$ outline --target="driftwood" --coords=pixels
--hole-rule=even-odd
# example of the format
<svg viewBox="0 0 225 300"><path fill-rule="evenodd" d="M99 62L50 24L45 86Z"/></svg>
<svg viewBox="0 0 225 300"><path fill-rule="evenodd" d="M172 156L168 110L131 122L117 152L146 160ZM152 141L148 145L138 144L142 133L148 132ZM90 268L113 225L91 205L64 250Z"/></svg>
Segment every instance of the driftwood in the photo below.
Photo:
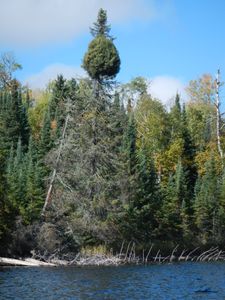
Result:
<svg viewBox="0 0 225 300"><path fill-rule="evenodd" d="M179 245L176 245L176 246L173 250L170 257L170 262L171 262L176 258L174 254L177 250Z"/></svg>
<svg viewBox="0 0 225 300"><path fill-rule="evenodd" d="M196 262L225 261L225 251L221 250L217 247L213 247L205 251L200 251L199 247L194 249L190 252L186 249L178 251L178 244L168 256L163 256L160 249L155 249L155 255L149 256L153 251L154 245L152 244L149 249L147 255L146 254L144 248L138 256L135 250L135 242L129 242L126 248L125 246L125 242L123 242L119 253L114 255L111 251L105 254L100 254L91 255L79 253L74 256L72 254L64 255L62 260L57 251L48 257L47 253L42 254L32 251L33 258L25 259L24 260L18 259L0 257L0 266L29 266L33 267L42 266L108 266L110 265L115 266L127 264L171 263L176 262L187 261Z"/></svg>
<svg viewBox="0 0 225 300"><path fill-rule="evenodd" d="M37 266L55 266L57 265L49 262L43 262L35 259L29 258L23 260L19 259L8 258L0 257L0 266L32 266L30 267Z"/></svg>
<svg viewBox="0 0 225 300"><path fill-rule="evenodd" d="M150 254L153 247L153 246L152 244L145 259L146 264L148 262L148 258Z"/></svg>

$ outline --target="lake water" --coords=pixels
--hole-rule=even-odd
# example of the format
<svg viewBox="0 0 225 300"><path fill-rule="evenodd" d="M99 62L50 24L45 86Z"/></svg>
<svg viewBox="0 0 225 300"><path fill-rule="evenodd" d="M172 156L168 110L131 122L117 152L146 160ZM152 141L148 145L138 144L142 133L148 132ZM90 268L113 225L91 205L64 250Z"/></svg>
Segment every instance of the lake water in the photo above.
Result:
<svg viewBox="0 0 225 300"><path fill-rule="evenodd" d="M188 263L140 266L100 267L58 267L54 268L38 267L8 267L0 268L0 299L30 299L28 300L37 299L55 299L59 300L64 299L114 299L118 300L127 299L151 299L158 300L163 299L167 300L176 299L211 299L225 299L225 263Z"/></svg>

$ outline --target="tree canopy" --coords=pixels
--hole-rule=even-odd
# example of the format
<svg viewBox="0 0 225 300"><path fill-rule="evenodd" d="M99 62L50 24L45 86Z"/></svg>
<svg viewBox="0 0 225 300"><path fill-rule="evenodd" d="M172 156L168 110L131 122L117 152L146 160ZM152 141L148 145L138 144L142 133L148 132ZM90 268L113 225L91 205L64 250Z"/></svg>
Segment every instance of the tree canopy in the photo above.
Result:
<svg viewBox="0 0 225 300"><path fill-rule="evenodd" d="M83 65L89 76L81 79L66 79L60 74L47 89L35 94L13 77L13 72L20 66L10 58L0 61L0 252L18 255L28 255L32 249L40 253L67 255L88 247L103 246L118 251L122 244L135 242L140 249L146 247L153 243L168 248L181 244L185 249L210 246L225 246L224 232L225 226L225 176L224 163L217 148L216 111L214 100L217 94L212 76L204 75L199 79L191 81L188 88L189 98L184 104L179 94L175 95L171 106L168 110L160 100L152 97L146 79L140 76L122 85L112 80L120 70L120 57L112 39L109 35L110 27L107 23L107 12L101 9L92 29L93 38L83 59ZM221 148L225 152L225 121L221 113L220 120ZM48 190L51 196L44 215L42 214Z"/></svg>
<svg viewBox="0 0 225 300"><path fill-rule="evenodd" d="M106 79L112 79L116 76L120 69L120 59L119 54L113 42L109 37L108 32L109 34L110 27L106 24L107 18L106 11L100 9L98 17L97 23L94 24L94 28L90 31L94 34L94 39L90 43L87 51L84 57L83 62L83 67L88 73L91 78L100 81Z"/></svg>

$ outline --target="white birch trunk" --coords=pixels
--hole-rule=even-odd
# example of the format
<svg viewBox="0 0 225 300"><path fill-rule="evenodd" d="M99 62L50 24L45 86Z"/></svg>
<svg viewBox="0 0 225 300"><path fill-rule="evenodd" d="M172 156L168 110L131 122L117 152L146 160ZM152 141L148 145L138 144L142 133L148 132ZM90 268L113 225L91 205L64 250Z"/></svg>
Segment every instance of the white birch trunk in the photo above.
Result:
<svg viewBox="0 0 225 300"><path fill-rule="evenodd" d="M218 151L221 158L222 164L222 168L223 166L223 151L221 145L221 132L220 134L221 122L220 105L219 89L220 85L220 70L218 70L216 80L216 99L215 103L216 111L216 125L217 143Z"/></svg>

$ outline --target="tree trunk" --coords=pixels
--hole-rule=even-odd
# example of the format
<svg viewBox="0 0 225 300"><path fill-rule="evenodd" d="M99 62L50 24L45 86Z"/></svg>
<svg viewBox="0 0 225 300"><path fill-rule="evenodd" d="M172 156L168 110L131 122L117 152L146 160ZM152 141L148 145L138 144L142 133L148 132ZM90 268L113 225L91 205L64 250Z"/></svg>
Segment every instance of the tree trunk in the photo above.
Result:
<svg viewBox="0 0 225 300"><path fill-rule="evenodd" d="M222 168L223 166L223 151L221 145L221 135L220 131L221 127L221 122L220 105L219 89L220 85L220 70L218 70L216 80L216 99L215 103L216 111L216 125L217 143L218 151L221 158L222 164Z"/></svg>
<svg viewBox="0 0 225 300"><path fill-rule="evenodd" d="M9 258L0 257L0 266L34 266L56 266L56 264L44 262L34 259L25 259L25 260Z"/></svg>
<svg viewBox="0 0 225 300"><path fill-rule="evenodd" d="M42 211L41 215L44 216L45 214L46 209L48 205L49 205L51 201L51 197L53 186L55 179L57 171L58 165L62 150L62 148L65 136L67 126L69 118L69 114L67 114L65 122L61 139L60 144L58 151L58 153L53 171L51 178L50 184L48 190L44 205Z"/></svg>

